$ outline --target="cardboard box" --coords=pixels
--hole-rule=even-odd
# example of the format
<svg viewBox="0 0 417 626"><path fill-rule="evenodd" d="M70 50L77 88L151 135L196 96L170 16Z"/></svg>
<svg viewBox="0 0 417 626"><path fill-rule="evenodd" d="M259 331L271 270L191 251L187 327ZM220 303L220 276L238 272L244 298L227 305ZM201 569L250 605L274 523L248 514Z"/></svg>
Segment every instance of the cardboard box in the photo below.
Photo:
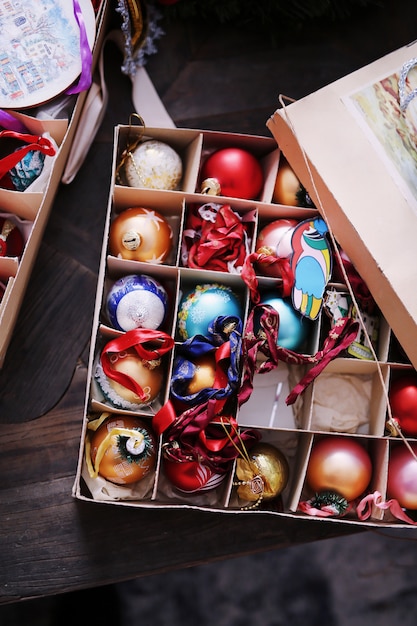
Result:
<svg viewBox="0 0 417 626"><path fill-rule="evenodd" d="M417 176L415 99L404 111L400 107L399 83L403 66L417 55L417 43L412 43L296 102L283 101L284 106L276 111L267 122L268 127L318 208L330 225L336 239L344 249L367 284L390 326L415 368L417 364L417 294L413 286L417 278L414 248L417 234ZM405 89L406 95L416 88L417 72L413 67L408 74Z"/></svg>
<svg viewBox="0 0 417 626"><path fill-rule="evenodd" d="M181 254L190 211L208 201L228 204L242 217L254 213L250 250L255 251L257 236L263 226L280 218L302 221L314 219L319 215L318 209L281 205L273 201L275 182L282 158L280 141L263 137L187 129L145 128L143 138L141 128L119 125L115 130L113 173L102 251L89 363L85 409L77 471L72 495L79 500L135 507L192 508L235 514L255 514L259 511L272 515L320 520L325 518L308 515L299 505L311 501L314 493L305 478L314 446L323 436L344 442L352 439L367 451L372 464L372 474L366 493L380 493L383 500L387 497L388 457L398 440L386 435L387 391L393 370L396 374L412 369L406 357L393 360L393 334L383 314L379 312L379 338L375 349L376 359L355 358L344 353L333 360L296 401L292 406L285 403L286 395L310 368L304 364L295 365L283 360L268 373L255 373L253 380L253 391L248 401L236 409L235 415L241 433L257 429L264 443L271 444L284 455L289 469L289 479L279 498L261 503L238 497L235 472L239 457L215 488L190 494L177 490L167 476L166 455L166 432L156 436L156 466L145 478L132 486L116 484L92 473L89 467L91 438L100 418L106 415L114 418L139 417L151 428L161 407L165 407L170 394L174 360L183 341L178 332L178 309L183 293L196 284L219 283L232 288L242 297L245 323L252 307L248 288L240 273L222 272L187 267ZM127 336L124 332L112 327L106 313L106 300L110 287L117 278L135 273L145 273L162 282L170 295L169 313L163 331L175 341L172 352L165 354L164 384L156 401L137 408L115 406L109 401L96 376L101 352L107 341ZM174 247L164 263L154 264L118 258L109 252L109 240L112 223L118 215L130 207L142 207L160 212L172 226ZM208 196L200 193L200 171L203 161L215 148L242 146L256 155L263 169L264 183L260 196L255 200ZM122 186L116 174L126 149L140 138L161 140L175 149L183 161L183 178L179 189L171 191ZM368 506L370 515L359 518L354 508L343 517L333 516L327 518L330 522L370 526L408 526L385 509L378 508L373 500ZM322 349L329 329L329 319L323 311L310 327L306 355L312 355ZM283 281L258 273L259 289L277 288ZM285 149L292 141L286 133L284 140ZM349 244L350 238L343 237L343 243ZM335 284L337 291L346 286Z"/></svg>
<svg viewBox="0 0 417 626"><path fill-rule="evenodd" d="M57 148L48 179L43 188L36 191L27 191L23 192L0 189L0 201L3 212L12 216L20 225L25 235L25 247L21 258L0 257L0 282L6 287L0 303L0 368L3 365L26 289L53 203L72 145L77 126L81 118L88 91L83 91L76 98L75 104L69 114L59 119L44 119L32 117L27 111L17 114L32 134L40 136L47 132L55 143ZM103 1L96 16L96 33L93 51L93 71L97 63L107 26L110 12L109 3Z"/></svg>

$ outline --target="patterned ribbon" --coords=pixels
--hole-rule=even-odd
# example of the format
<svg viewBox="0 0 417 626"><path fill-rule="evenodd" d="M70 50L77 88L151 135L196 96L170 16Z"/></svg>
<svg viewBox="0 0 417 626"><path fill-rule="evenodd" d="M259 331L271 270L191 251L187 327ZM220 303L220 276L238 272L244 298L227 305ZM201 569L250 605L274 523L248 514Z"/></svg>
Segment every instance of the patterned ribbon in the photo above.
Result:
<svg viewBox="0 0 417 626"><path fill-rule="evenodd" d="M218 316L209 329L210 336L195 335L178 347L177 354L174 364L171 380L171 393L176 400L190 404L198 404L211 398L224 399L231 395L236 389L238 384L242 334L242 321L236 316ZM189 384L196 371L194 360L210 353L214 354L216 367L215 382L212 388L203 389L193 394L188 393ZM230 328L230 333L224 330Z"/></svg>
<svg viewBox="0 0 417 626"><path fill-rule="evenodd" d="M290 260L286 258L281 258L261 252L255 252L247 255L242 269L241 276L250 291L251 299L254 304L259 304L260 300L260 295L258 289L258 282L254 268L254 263L261 263L265 265L277 265L280 269L282 280L282 290L281 294L283 298L290 296L294 282L294 276L290 264Z"/></svg>
<svg viewBox="0 0 417 626"><path fill-rule="evenodd" d="M177 417L170 401L153 417L152 426L157 435L166 434L166 441L164 448L164 453L167 458L179 462L197 460L205 464L216 473L225 473L230 467L230 463L241 454L242 445L247 450L260 440L260 432L248 428L239 433L236 420L232 417L218 416L216 408L216 399L211 399L206 403L194 406Z"/></svg>
<svg viewBox="0 0 417 626"><path fill-rule="evenodd" d="M108 378L112 379L138 395L142 400L146 400L146 395L139 383L128 375L122 372L113 369L112 364L112 354L122 352L127 350L133 348L141 359L150 363L153 361L159 362L160 358L174 347L174 341L172 337L161 331L140 328L129 331L107 343L101 354L101 364L104 372Z"/></svg>
<svg viewBox="0 0 417 626"><path fill-rule="evenodd" d="M48 138L41 136L37 136L22 133L11 130L0 131L0 138L10 138L17 139L27 144L20 148L0 159L0 180L13 168L31 151L39 151L43 154L49 156L54 156L56 151L52 143Z"/></svg>
<svg viewBox="0 0 417 626"><path fill-rule="evenodd" d="M277 366L279 360L292 364L308 364L313 366L297 384L286 398L287 405L293 404L299 396L323 370L332 359L349 346L356 337L359 329L359 323L354 321L350 318L340 318L329 332L328 337L324 340L323 348L314 355L304 355L276 345L279 323L279 315L272 306L260 304L253 307L247 322L242 344L243 360L245 369L241 391L239 395L239 404L242 404L248 400L253 390L253 377L256 372L269 371ZM257 364L258 351L263 353L267 360Z"/></svg>
<svg viewBox="0 0 417 626"><path fill-rule="evenodd" d="M80 76L78 82L66 90L67 95L71 95L76 94L88 89L92 82L92 53L89 44L83 15L78 0L73 0L75 18L79 27L80 33L80 45L81 63L82 67Z"/></svg>

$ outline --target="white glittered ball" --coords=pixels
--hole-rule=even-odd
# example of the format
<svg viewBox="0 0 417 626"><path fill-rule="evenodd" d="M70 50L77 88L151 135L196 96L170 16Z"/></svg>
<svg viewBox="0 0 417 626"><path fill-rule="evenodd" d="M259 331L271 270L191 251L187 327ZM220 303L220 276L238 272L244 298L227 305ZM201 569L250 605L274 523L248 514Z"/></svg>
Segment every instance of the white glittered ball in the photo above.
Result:
<svg viewBox="0 0 417 626"><path fill-rule="evenodd" d="M182 177L182 162L180 157L175 150L165 143L157 140L149 140L140 144L132 153L126 161L124 171L127 184L132 187L136 187L152 189L173 190L177 189Z"/></svg>

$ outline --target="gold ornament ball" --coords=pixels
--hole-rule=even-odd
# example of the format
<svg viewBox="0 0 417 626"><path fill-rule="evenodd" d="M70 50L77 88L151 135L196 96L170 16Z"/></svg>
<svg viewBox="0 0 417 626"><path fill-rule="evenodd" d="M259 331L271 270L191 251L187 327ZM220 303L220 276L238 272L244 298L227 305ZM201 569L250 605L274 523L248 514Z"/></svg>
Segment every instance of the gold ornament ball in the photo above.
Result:
<svg viewBox="0 0 417 626"><path fill-rule="evenodd" d="M237 459L236 473L238 480L250 483L238 486L237 493L242 500L251 501L257 501L262 494L263 500L272 500L282 493L288 482L289 476L289 467L285 456L280 450L271 444L267 443L257 443L249 452L250 463L246 460L242 458ZM255 486L257 484L250 481L259 475L263 482L263 489L262 493L258 493Z"/></svg>
<svg viewBox="0 0 417 626"><path fill-rule="evenodd" d="M194 374L188 385L188 390L189 394L195 394L204 389L212 388L214 384L216 372L216 365L214 353L210 353L194 360L195 370Z"/></svg>
<svg viewBox="0 0 417 626"><path fill-rule="evenodd" d="M141 402L150 403L156 398L162 388L163 380L163 371L161 366L150 367L148 362L142 360L133 349L129 349L117 356L114 356L113 370L121 372L133 379L138 383L146 394L146 398L143 402L135 392L134 392L116 381L109 378L108 381L115 393L126 401L136 404Z"/></svg>
<svg viewBox="0 0 417 626"><path fill-rule="evenodd" d="M91 459L94 464L100 446L110 434L110 440L99 466L98 473L107 480L120 485L135 483L142 479L154 468L156 460L156 443L154 435L145 422L135 417L116 415L105 420L91 436ZM117 433L117 429L137 430L137 436L125 437L125 443Z"/></svg>

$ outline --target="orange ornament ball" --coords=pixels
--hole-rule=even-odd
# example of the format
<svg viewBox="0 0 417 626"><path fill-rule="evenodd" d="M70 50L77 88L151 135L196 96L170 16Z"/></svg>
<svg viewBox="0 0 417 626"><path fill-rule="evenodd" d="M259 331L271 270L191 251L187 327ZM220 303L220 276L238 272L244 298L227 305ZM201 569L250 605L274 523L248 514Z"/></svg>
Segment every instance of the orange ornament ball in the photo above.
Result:
<svg viewBox="0 0 417 626"><path fill-rule="evenodd" d="M150 428L140 419L133 417L116 415L106 419L91 436L90 445L90 452L93 465L98 463L98 467L95 468L99 475L115 484L124 485L135 483L147 476L155 466L156 458L156 440Z"/></svg>
<svg viewBox="0 0 417 626"><path fill-rule="evenodd" d="M152 209L141 207L131 207L119 213L111 223L109 233L109 249L111 255L124 259L156 264L161 264L167 259L173 247L173 233L170 225L163 215Z"/></svg>
<svg viewBox="0 0 417 626"><path fill-rule="evenodd" d="M273 201L276 203L291 206L301 206L298 195L302 190L300 181L287 161L281 157L281 159L278 170L273 195Z"/></svg>
<svg viewBox="0 0 417 626"><path fill-rule="evenodd" d="M351 501L363 494L370 482L372 474L372 464L367 451L359 442L347 437L334 435L322 438L313 445L306 474L307 485L316 493L327 491L343 496L346 500Z"/></svg>

